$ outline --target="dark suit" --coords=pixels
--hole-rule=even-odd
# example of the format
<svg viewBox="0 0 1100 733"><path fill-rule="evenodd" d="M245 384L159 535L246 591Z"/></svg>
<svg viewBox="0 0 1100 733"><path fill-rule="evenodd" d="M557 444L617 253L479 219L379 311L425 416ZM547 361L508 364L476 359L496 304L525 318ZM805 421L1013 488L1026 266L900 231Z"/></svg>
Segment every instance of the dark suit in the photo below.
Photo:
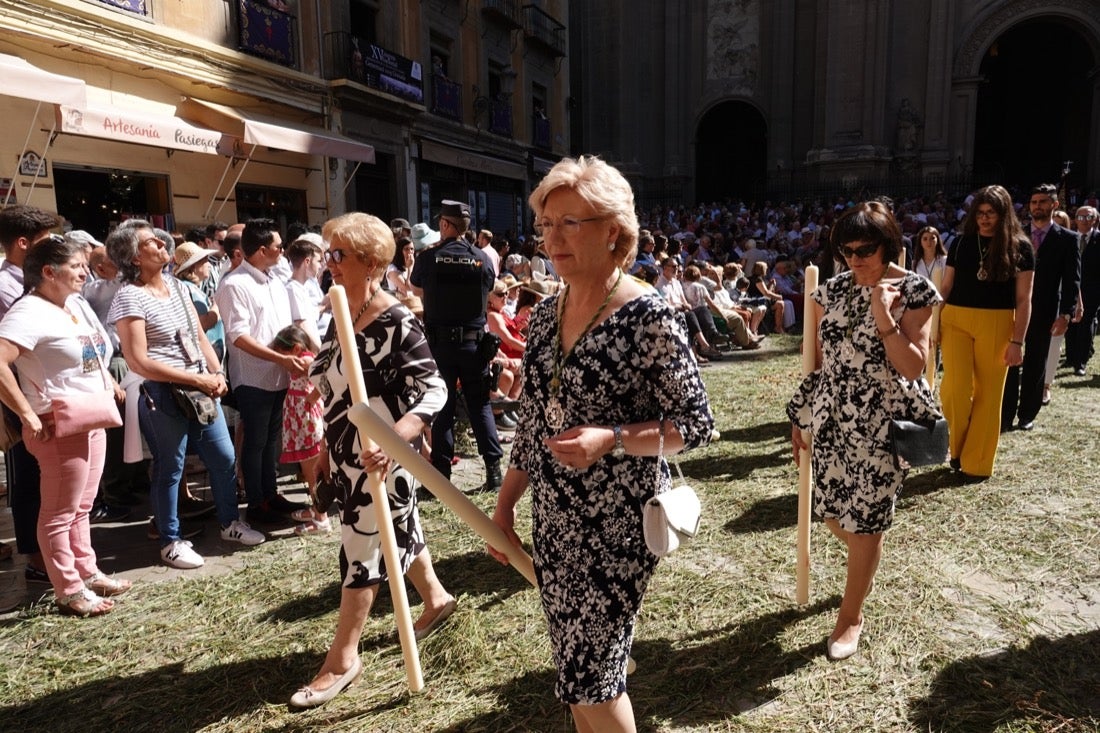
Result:
<svg viewBox="0 0 1100 733"><path fill-rule="evenodd" d="M1083 307L1083 316L1079 322L1071 324L1066 334L1066 364L1072 368L1084 368L1093 354L1093 338L1095 334L1095 319L1100 308L1100 229L1093 229L1087 236L1083 235L1081 254L1081 291Z"/></svg>
<svg viewBox="0 0 1100 733"><path fill-rule="evenodd" d="M1002 404L1002 430L1011 426L1014 415L1022 425L1034 421L1040 410L1045 380L1045 365L1051 341L1051 329L1060 314L1074 314L1080 281L1080 258L1077 235L1053 222L1036 254L1030 320L1025 339L1025 346L1022 366L1009 368ZM1029 236L1031 227L1024 227Z"/></svg>

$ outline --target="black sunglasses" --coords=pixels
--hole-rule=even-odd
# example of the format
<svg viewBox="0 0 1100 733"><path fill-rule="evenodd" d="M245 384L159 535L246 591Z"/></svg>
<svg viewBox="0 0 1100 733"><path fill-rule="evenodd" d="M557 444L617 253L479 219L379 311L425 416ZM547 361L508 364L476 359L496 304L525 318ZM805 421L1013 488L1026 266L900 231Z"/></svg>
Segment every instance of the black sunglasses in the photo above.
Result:
<svg viewBox="0 0 1100 733"><path fill-rule="evenodd" d="M880 245L877 243L867 243L854 248L846 245L840 245L839 250L840 254L846 258L856 257L862 259L868 258L876 252Z"/></svg>

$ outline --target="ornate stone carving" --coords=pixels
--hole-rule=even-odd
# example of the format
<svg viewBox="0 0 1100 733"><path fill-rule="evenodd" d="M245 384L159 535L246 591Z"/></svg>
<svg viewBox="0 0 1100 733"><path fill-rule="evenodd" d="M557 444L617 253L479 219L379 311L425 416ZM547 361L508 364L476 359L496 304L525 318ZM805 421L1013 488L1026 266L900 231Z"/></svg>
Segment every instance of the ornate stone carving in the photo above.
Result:
<svg viewBox="0 0 1100 733"><path fill-rule="evenodd" d="M760 16L759 0L712 0L708 6L706 80L722 80L728 94L753 94L758 81Z"/></svg>

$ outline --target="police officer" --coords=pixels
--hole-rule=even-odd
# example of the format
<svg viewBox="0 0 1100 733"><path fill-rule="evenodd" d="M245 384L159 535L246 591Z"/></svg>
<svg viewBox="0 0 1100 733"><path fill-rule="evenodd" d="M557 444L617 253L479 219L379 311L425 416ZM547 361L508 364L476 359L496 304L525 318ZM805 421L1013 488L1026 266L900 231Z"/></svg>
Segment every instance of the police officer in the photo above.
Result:
<svg viewBox="0 0 1100 733"><path fill-rule="evenodd" d="M485 462L487 491L499 491L502 481L501 459L503 455L489 401L489 362L493 355L480 354L479 345L485 332L487 297L494 285L495 275L490 260L480 249L466 241L463 235L469 227L470 217L468 205L444 199L439 219L440 245L422 252L417 258L410 279L415 293L423 299L425 328L433 356L448 388L447 402L434 421L432 429L432 465L449 478L454 450L454 430L457 382L461 382L461 388L480 454Z"/></svg>

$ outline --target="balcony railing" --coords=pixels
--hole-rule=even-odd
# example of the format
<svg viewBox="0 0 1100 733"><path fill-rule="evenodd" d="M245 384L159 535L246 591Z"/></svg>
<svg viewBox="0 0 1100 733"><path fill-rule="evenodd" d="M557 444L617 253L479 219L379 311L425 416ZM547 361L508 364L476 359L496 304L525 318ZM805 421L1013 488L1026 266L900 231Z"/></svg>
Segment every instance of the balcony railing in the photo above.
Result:
<svg viewBox="0 0 1100 733"><path fill-rule="evenodd" d="M514 29L518 29L523 27L523 23L520 11L518 0L483 0L482 13L487 17L495 19L507 26Z"/></svg>
<svg viewBox="0 0 1100 733"><path fill-rule="evenodd" d="M513 133L513 127L512 106L510 100L492 100L490 103L490 110L489 131L495 134L507 137L512 137Z"/></svg>
<svg viewBox="0 0 1100 733"><path fill-rule="evenodd" d="M149 16L148 0L97 0L99 4L106 5L113 8L135 14L144 17Z"/></svg>
<svg viewBox="0 0 1100 733"><path fill-rule="evenodd" d="M461 85L442 76L432 75L432 81L433 93L431 110L433 114L449 118L456 121L462 122L462 114L461 110L462 94Z"/></svg>
<svg viewBox="0 0 1100 733"><path fill-rule="evenodd" d="M536 116L533 120L533 134L532 143L534 147L545 150L551 150L551 124L549 120L543 117Z"/></svg>
<svg viewBox="0 0 1100 733"><path fill-rule="evenodd" d="M238 8L239 50L293 68L298 68L297 53L298 37L297 18L291 14L278 10L259 0L239 0Z"/></svg>
<svg viewBox="0 0 1100 733"><path fill-rule="evenodd" d="M326 57L325 72L327 79L351 79L371 87L418 104L424 104L423 76L421 64L387 50L346 32L331 32L326 34L324 40Z"/></svg>
<svg viewBox="0 0 1100 733"><path fill-rule="evenodd" d="M544 47L554 56L566 56L565 26L537 6L529 4L523 6L524 16L524 31L528 42L533 42Z"/></svg>

